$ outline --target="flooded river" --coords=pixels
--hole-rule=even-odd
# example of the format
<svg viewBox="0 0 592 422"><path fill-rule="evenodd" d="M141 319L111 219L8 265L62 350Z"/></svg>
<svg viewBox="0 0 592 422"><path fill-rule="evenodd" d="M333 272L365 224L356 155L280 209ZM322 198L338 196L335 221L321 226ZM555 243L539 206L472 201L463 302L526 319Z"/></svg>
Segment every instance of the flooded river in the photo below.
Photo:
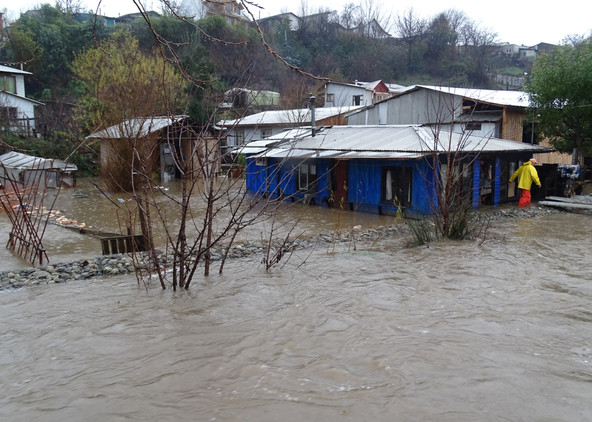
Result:
<svg viewBox="0 0 592 422"><path fill-rule="evenodd" d="M132 275L0 292L0 421L16 421L326 421L592 421L592 223L591 216L560 213L540 218L508 221L491 232L489 240L482 244L443 242L420 248L403 248L401 239L383 239L374 244L299 252L284 266L266 274L256 258L229 262L223 276L197 277L188 293L140 288ZM64 257L90 251L76 241L72 250L62 251ZM309 230L315 231L314 214L328 210L307 209ZM385 223L380 216L363 216L364 223Z"/></svg>

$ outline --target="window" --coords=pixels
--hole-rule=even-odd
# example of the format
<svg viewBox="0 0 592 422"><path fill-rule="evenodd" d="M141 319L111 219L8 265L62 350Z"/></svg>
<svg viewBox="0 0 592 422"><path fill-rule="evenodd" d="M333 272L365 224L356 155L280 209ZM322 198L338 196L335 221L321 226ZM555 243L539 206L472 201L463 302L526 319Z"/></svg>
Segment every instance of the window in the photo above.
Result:
<svg viewBox="0 0 592 422"><path fill-rule="evenodd" d="M362 95L354 95L353 98L352 105L357 106L358 106L362 104Z"/></svg>
<svg viewBox="0 0 592 422"><path fill-rule="evenodd" d="M243 129L238 129L236 130L235 131L235 146L238 146L243 144L245 138Z"/></svg>
<svg viewBox="0 0 592 422"><path fill-rule="evenodd" d="M317 169L315 164L303 164L298 166L298 181L297 179L298 186L298 190L308 192L316 190L317 180Z"/></svg>
<svg viewBox="0 0 592 422"><path fill-rule="evenodd" d="M16 107L0 107L0 122L9 122L14 121L16 120L18 116L18 112Z"/></svg>
<svg viewBox="0 0 592 422"><path fill-rule="evenodd" d="M272 130L269 128L265 128L267 129L261 129L261 138L264 139L270 137L272 134Z"/></svg>
<svg viewBox="0 0 592 422"><path fill-rule="evenodd" d="M333 103L334 101L334 94L332 93L327 93L326 96L326 102L329 103Z"/></svg>
<svg viewBox="0 0 592 422"><path fill-rule="evenodd" d="M4 76L0 76L0 90L16 94L16 79L14 76L6 75L2 75Z"/></svg>
<svg viewBox="0 0 592 422"><path fill-rule="evenodd" d="M481 123L471 122L469 123L467 123L465 127L466 131L472 132L475 131L479 131L482 129L482 125Z"/></svg>
<svg viewBox="0 0 592 422"><path fill-rule="evenodd" d="M412 188L413 172L411 167L387 167L383 169L382 176L382 202L404 206L408 206L412 204Z"/></svg>

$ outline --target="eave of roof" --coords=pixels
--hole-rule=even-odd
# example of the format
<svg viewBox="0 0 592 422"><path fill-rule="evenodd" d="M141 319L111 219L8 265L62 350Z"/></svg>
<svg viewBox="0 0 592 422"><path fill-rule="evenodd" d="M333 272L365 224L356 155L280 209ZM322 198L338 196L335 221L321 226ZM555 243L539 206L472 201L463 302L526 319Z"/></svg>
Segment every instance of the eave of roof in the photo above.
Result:
<svg viewBox="0 0 592 422"><path fill-rule="evenodd" d="M410 159L432 154L434 150L439 153L453 152L458 150L469 154L492 153L541 153L552 152L549 148L501 139L459 133L417 125L395 125L391 126L335 126L323 129L312 136L312 129L301 128L299 132L291 131L279 134L272 138L267 138L264 143L256 145L250 151L249 144L241 148L242 152L248 154L256 154L261 157L304 157L309 156L326 157L330 156L346 158L401 158Z"/></svg>
<svg viewBox="0 0 592 422"><path fill-rule="evenodd" d="M32 75L32 73L30 72L14 68L12 68L8 66L0 65L0 73L8 73L17 74L28 75Z"/></svg>
<svg viewBox="0 0 592 422"><path fill-rule="evenodd" d="M6 95L24 101L29 102L36 106L39 105L45 105L44 103L22 96L6 91L0 91L0 95Z"/></svg>
<svg viewBox="0 0 592 422"><path fill-rule="evenodd" d="M8 169L26 170L55 169L59 169L65 171L76 171L78 167L74 164L65 162L63 160L42 158L28 155L13 151L0 156L0 163Z"/></svg>
<svg viewBox="0 0 592 422"><path fill-rule="evenodd" d="M254 126L259 127L269 125L290 127L296 125L301 126L311 123L311 110L306 108L304 109L277 110L269 110L235 119L229 120L222 120L216 123L219 126L223 126L227 128L236 127L250 127ZM317 107L315 110L315 120L319 121L345 114L362 107L358 106L355 107Z"/></svg>
<svg viewBox="0 0 592 422"><path fill-rule="evenodd" d="M525 108L529 106L529 97L527 93L522 91L496 90L492 90L465 88L444 87L421 85L417 85L415 89L426 89L458 96L484 103L495 105L516 107Z"/></svg>
<svg viewBox="0 0 592 422"><path fill-rule="evenodd" d="M94 132L86 137L88 139L114 139L137 138L142 138L160 130L166 127L182 121L189 117L185 115L178 115L176 116L157 116L146 118L139 118L126 120L116 125L111 126L105 129Z"/></svg>

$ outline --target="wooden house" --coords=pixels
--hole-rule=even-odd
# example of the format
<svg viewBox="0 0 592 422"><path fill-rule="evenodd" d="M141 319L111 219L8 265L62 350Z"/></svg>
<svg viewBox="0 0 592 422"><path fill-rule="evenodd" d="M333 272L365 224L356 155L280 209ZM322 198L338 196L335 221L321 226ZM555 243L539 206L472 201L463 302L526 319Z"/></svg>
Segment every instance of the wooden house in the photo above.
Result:
<svg viewBox="0 0 592 422"><path fill-rule="evenodd" d="M218 140L193 122L188 116L178 115L131 119L93 133L86 138L100 142L101 169L104 177L116 176L119 184L126 188L130 187L132 174L144 172L153 179L165 183L181 176L180 168L187 166L187 174L199 177L204 173L213 174L220 170L220 145Z"/></svg>
<svg viewBox="0 0 592 422"><path fill-rule="evenodd" d="M314 131L310 128L294 129L263 140L245 145L242 150L247 156L246 184L251 193L313 204L381 214L394 214L400 208L408 215L428 214L434 210L435 192L448 171L445 158L452 152L463 159L456 171L462 171L462 187L476 208L483 203L494 205L517 198L517 185L508 181L509 177L522 162L531 158L533 153L547 153L551 150L541 146L473 135L465 135L444 130L436 131L426 125L378 125L374 126L338 126L318 128Z"/></svg>

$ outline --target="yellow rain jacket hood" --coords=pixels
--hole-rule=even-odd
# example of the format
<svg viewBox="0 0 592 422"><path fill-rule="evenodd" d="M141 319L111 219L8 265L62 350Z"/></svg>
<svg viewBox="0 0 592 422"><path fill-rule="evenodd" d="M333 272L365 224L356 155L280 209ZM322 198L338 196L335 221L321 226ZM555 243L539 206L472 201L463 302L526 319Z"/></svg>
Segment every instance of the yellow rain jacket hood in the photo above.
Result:
<svg viewBox="0 0 592 422"><path fill-rule="evenodd" d="M529 161L527 161L519 168L514 173L508 181L513 182L517 176L519 179L518 188L527 190L531 189L532 182L534 182L537 186L541 184L538 175L537 171L533 164Z"/></svg>

